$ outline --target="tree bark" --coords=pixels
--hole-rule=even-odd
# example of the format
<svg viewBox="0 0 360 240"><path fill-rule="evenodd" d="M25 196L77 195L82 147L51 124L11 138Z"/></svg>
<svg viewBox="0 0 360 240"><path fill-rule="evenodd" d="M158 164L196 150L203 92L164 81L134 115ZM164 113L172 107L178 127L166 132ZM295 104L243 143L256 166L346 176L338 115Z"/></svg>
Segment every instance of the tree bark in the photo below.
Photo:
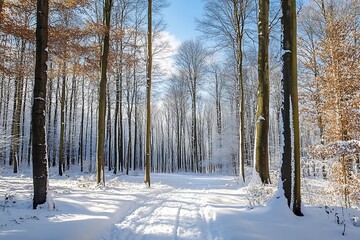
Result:
<svg viewBox="0 0 360 240"><path fill-rule="evenodd" d="M238 0L233 0L234 8L234 19L236 38L236 43L235 47L237 68L237 78L239 85L239 97L240 107L239 112L240 116L239 131L239 163L240 177L244 183L245 181L245 139L244 116L244 99L243 68L242 70L243 65L242 46L244 26L244 19L240 17L245 13L241 12L243 8L238 6L243 3Z"/></svg>
<svg viewBox="0 0 360 240"><path fill-rule="evenodd" d="M82 106L81 115L80 134L80 138L78 152L79 150L78 154L80 163L80 171L83 172L84 151L84 129L85 107L85 78L83 75L82 82Z"/></svg>
<svg viewBox="0 0 360 240"><path fill-rule="evenodd" d="M255 149L254 154L256 170L259 174L262 183L266 184L270 184L269 165L269 158L268 154L269 150L268 145L269 115L269 96L270 92L269 85L269 72L268 55L269 33L269 26L268 22L269 14L269 0L260 0L259 3L258 37L259 42L258 61L258 88L256 121L255 140Z"/></svg>
<svg viewBox="0 0 360 240"><path fill-rule="evenodd" d="M288 205L295 215L299 216L303 216L301 209L300 180L300 140L299 125L298 102L297 79L297 59L296 36L296 0L283 0L281 1L283 15L281 19L283 34L282 44L283 52L282 58L283 60L283 67L282 90L283 94L282 111L282 135L283 141L281 173L281 177L285 196L287 200Z"/></svg>
<svg viewBox="0 0 360 240"><path fill-rule="evenodd" d="M151 126L151 91L152 69L152 0L148 0L148 42L147 49L148 53L147 58L147 111L146 138L146 149L145 170L145 181L144 181L147 186L150 187L150 154Z"/></svg>
<svg viewBox="0 0 360 240"><path fill-rule="evenodd" d="M66 64L64 60L63 64L63 68L62 85L61 95L60 106L60 115L61 120L60 125L60 135L59 154L59 164L58 168L59 176L62 176L65 168L64 167L64 145L65 125L65 103L66 83Z"/></svg>
<svg viewBox="0 0 360 240"><path fill-rule="evenodd" d="M15 91L13 111L12 135L12 139L10 159L10 166L13 162L13 173L17 173L18 169L19 159L20 154L19 153L20 131L20 120L22 109L23 86L24 84L24 76L23 69L25 49L26 44L25 40L21 40L21 44L20 57L19 63L17 71L18 76L17 76L15 84L16 86Z"/></svg>
<svg viewBox="0 0 360 240"><path fill-rule="evenodd" d="M32 148L33 170L33 185L34 189L33 208L36 209L38 205L46 202L48 179L48 164L46 148L45 116L46 106L47 67L46 62L48 58L48 54L47 50L48 44L48 21L49 5L48 0L37 0L37 13L36 36L36 55L35 78L32 113Z"/></svg>
<svg viewBox="0 0 360 240"><path fill-rule="evenodd" d="M112 3L112 0L105 0L104 11L104 16L103 23L106 29L104 36L102 48L102 52L101 65L99 96L98 111L98 128L96 152L97 152L96 159L96 172L97 184L105 185L104 170L104 160L105 156L104 153L105 131L106 102L106 98L107 72L108 58L110 38L110 19Z"/></svg>

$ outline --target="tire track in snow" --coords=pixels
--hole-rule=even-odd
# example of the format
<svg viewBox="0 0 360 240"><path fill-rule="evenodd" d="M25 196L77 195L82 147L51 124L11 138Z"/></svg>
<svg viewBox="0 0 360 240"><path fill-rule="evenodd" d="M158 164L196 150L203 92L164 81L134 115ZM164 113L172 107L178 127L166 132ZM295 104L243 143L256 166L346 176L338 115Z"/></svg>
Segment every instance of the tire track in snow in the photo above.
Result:
<svg viewBox="0 0 360 240"><path fill-rule="evenodd" d="M210 229L209 218L207 214L209 207L205 205L204 196L199 196L205 194L204 190L197 191L189 189L179 189L181 188L159 193L153 193L146 196L132 212L113 226L110 240L125 239L131 239L135 240L146 239L151 240L172 239L176 240L191 239L213 239L212 235L213 231Z"/></svg>

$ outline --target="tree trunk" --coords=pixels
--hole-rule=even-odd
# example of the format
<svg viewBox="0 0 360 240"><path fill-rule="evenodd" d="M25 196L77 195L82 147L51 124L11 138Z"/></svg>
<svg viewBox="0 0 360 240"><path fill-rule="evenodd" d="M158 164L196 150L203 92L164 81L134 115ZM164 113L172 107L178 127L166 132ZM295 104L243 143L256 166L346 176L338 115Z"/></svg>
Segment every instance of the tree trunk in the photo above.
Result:
<svg viewBox="0 0 360 240"><path fill-rule="evenodd" d="M20 154L19 153L20 131L20 120L22 109L22 102L23 92L24 78L23 67L26 42L23 40L21 40L21 50L19 64L17 71L18 76L17 76L15 84L16 86L15 91L13 111L12 135L12 144L10 158L10 166L13 161L13 172L17 174L18 168L19 158Z"/></svg>
<svg viewBox="0 0 360 240"><path fill-rule="evenodd" d="M51 79L48 80L47 95L48 99L47 100L48 104L47 105L47 115L48 113L47 120L47 144L48 150L47 148L48 156L49 166L51 166L51 160L50 160L54 151L52 150L55 148L55 144L52 142L53 138L52 131L51 123L52 107L52 100L53 84L53 80ZM52 65L51 63L48 71L51 72L52 70Z"/></svg>
<svg viewBox="0 0 360 240"><path fill-rule="evenodd" d="M114 168L113 173L116 174L117 174L118 168L119 150L118 141L119 138L118 137L119 134L118 129L118 123L120 99L120 84L119 71L117 68L116 77L116 96L115 107L115 111L114 116L115 114L114 127Z"/></svg>
<svg viewBox="0 0 360 240"><path fill-rule="evenodd" d="M78 151L80 152L78 154L80 163L80 168L81 172L83 172L83 168L84 152L84 126L85 108L85 78L83 75L82 82L82 106L81 115L80 134L80 138Z"/></svg>
<svg viewBox="0 0 360 240"><path fill-rule="evenodd" d="M22 128L21 132L22 132L21 138L23 139L21 146L21 159L25 159L27 157L25 148L27 145L26 146L27 141L25 141L25 120L27 99L28 85L28 79L25 79L24 93L22 105L23 112L22 121ZM1 160L1 155L0 158ZM0 108L1 110L1 106ZM31 135L30 133L29 135Z"/></svg>
<svg viewBox="0 0 360 240"><path fill-rule="evenodd" d="M146 139L146 150L145 171L145 183L149 188L150 186L150 154L151 126L151 91L152 69L152 0L148 0L148 36L147 55L148 53L147 60L147 112Z"/></svg>
<svg viewBox="0 0 360 240"><path fill-rule="evenodd" d="M37 13L36 36L36 54L35 77L34 91L32 113L32 141L33 177L34 196L33 199L33 208L36 209L38 205L46 202L48 179L48 164L46 149L46 139L45 124L46 120L45 116L46 106L47 67L46 62L48 59L48 54L47 50L48 44L48 21L49 5L48 0L37 0Z"/></svg>
<svg viewBox="0 0 360 240"><path fill-rule="evenodd" d="M198 157L197 132L196 110L196 78L191 81L194 81L192 88L192 94L191 98L192 104L192 114L191 133L192 155L192 162L193 166L192 171L197 172L198 172L198 161L199 161Z"/></svg>
<svg viewBox="0 0 360 240"><path fill-rule="evenodd" d="M101 73L99 93L98 114L98 124L97 145L96 149L97 155L96 154L97 160L96 158L97 165L96 172L97 184L105 185L104 170L104 153L105 131L105 127L106 105L106 96L107 74L106 76L108 62L108 58L110 37L110 19L112 3L112 0L105 0L104 11L104 16L103 23L106 29L104 36L102 48L101 69Z"/></svg>
<svg viewBox="0 0 360 240"><path fill-rule="evenodd" d="M60 75L57 80L57 84L55 96L55 105L53 123L53 133L54 143L56 146L58 142L54 139L57 139L58 120L58 99L60 96ZM57 150L55 147L52 158L52 165L53 167L56 166L56 162Z"/></svg>
<svg viewBox="0 0 360 240"><path fill-rule="evenodd" d="M110 94L108 91L107 97L108 101L107 102L107 108L108 106L107 113L107 133L107 151L108 158L107 156L108 171L111 171L112 166L111 155L112 157L111 150L111 137L112 139L111 130L111 105L110 98Z"/></svg>
<svg viewBox="0 0 360 240"><path fill-rule="evenodd" d="M134 115L134 136L133 153L133 160L134 158L133 170L135 171L138 166L137 165L138 160L137 156L137 152L138 132L138 102L139 104L138 97L139 99L137 91L138 91L137 87L136 86L135 97Z"/></svg>
<svg viewBox="0 0 360 240"><path fill-rule="evenodd" d="M89 162L90 160L89 167L89 172L92 172L93 154L93 122L94 117L93 116L93 98L94 100L93 92L91 92L90 110L91 115L90 120L91 118L90 125L90 141L89 146L90 144L89 151Z"/></svg>
<svg viewBox="0 0 360 240"><path fill-rule="evenodd" d="M298 103L297 80L297 60L296 37L296 0L283 0L281 1L283 15L281 19L283 34L283 38L282 43L283 53L282 57L283 61L283 67L282 90L283 94L282 111L282 128L283 141L281 173L282 184L287 203L296 216L302 216L301 209L300 180L300 143L299 124Z"/></svg>
<svg viewBox="0 0 360 240"><path fill-rule="evenodd" d="M64 60L63 65L62 88L61 92L60 113L61 122L60 123L60 135L59 154L59 164L58 168L59 174L61 177L63 175L64 167L64 145L65 125L65 103L66 83L66 64Z"/></svg>
<svg viewBox="0 0 360 240"><path fill-rule="evenodd" d="M242 67L243 63L242 50L242 46L244 26L244 20L240 21L240 14L245 14L241 12L241 8L238 6L242 4L239 0L234 0L234 18L236 37L236 47L235 45L236 50L237 72L237 79L239 83L239 94L240 100L239 98L240 106L239 113L240 117L239 132L239 170L241 180L245 183L245 156L244 152L245 148L245 141L244 118L244 96L243 75L243 71Z"/></svg>
<svg viewBox="0 0 360 240"><path fill-rule="evenodd" d="M268 55L269 33L269 26L268 22L269 14L269 0L259 0L258 38L259 40L258 63L258 85L257 108L256 119L255 142L255 163L256 171L259 173L262 183L266 184L270 184L269 165L269 158L268 154L269 150L268 145L269 116L269 96L270 92L269 85L269 74Z"/></svg>

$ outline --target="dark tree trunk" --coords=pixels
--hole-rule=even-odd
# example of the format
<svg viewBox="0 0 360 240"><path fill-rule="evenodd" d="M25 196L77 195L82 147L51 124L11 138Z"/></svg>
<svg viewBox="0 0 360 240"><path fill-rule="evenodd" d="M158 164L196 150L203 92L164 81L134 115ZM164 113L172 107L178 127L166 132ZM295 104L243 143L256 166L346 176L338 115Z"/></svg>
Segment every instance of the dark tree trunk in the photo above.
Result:
<svg viewBox="0 0 360 240"><path fill-rule="evenodd" d="M65 121L65 104L66 84L66 64L64 61L63 65L62 88L61 92L60 113L61 117L60 128L60 135L59 154L59 160L58 171L60 176L64 175L63 174L64 166L64 150Z"/></svg>
<svg viewBox="0 0 360 240"><path fill-rule="evenodd" d="M85 77L83 77L82 80L82 103L81 118L80 133L79 150L78 154L80 163L80 169L82 173L83 171L84 152L84 125L85 107Z"/></svg>
<svg viewBox="0 0 360 240"><path fill-rule="evenodd" d="M98 123L97 146L96 151L97 153L96 158L97 156L96 172L97 184L101 183L105 186L104 169L104 160L105 156L104 152L105 132L105 127L106 105L106 98L107 72L108 58L110 38L110 19L112 3L112 0L105 0L104 9L104 18L103 23L106 29L104 36L102 49L101 68L101 75L99 92Z"/></svg>
<svg viewBox="0 0 360 240"><path fill-rule="evenodd" d="M33 138L32 147L33 171L33 183L34 187L33 208L36 209L38 205L46 202L48 179L48 171L46 147L46 136L45 127L46 117L45 118L46 105L47 66L46 62L48 58L47 45L48 47L48 19L49 5L48 0L37 0L37 13L36 36L36 54L35 77L34 91L32 113L32 134Z"/></svg>
<svg viewBox="0 0 360 240"><path fill-rule="evenodd" d="M283 67L282 90L283 94L282 111L282 123L283 127L282 131L283 137L282 161L281 170L281 176L284 192L288 205L297 216L302 216L301 209L300 186L300 141L299 126L298 103L297 80L297 60L296 37L296 0L282 0L282 9L283 15L281 21L283 29L283 38L282 42L283 54Z"/></svg>

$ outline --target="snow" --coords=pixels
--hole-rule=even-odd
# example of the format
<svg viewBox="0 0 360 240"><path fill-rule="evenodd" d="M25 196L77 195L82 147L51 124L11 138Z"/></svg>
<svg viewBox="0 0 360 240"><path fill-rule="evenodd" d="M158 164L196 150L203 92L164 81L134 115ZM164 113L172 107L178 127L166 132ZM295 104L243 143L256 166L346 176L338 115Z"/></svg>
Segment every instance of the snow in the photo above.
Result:
<svg viewBox="0 0 360 240"><path fill-rule="evenodd" d="M40 97L36 97L33 99L41 101L45 101L44 98Z"/></svg>
<svg viewBox="0 0 360 240"><path fill-rule="evenodd" d="M273 188L270 192L277 192L265 205L253 205L257 201L261 201L265 196L261 194L252 199L251 191L256 191L249 186L239 187L237 179L233 176L194 174L151 174L152 184L148 189L143 182L143 174L133 174L132 176L107 174L106 187L96 185L94 174L80 174L66 172L71 176L58 177L54 172L50 174L49 183L51 198L47 204L39 206L37 210L32 210L32 185L31 172L24 172L20 175L10 174L10 167L6 172L0 168L0 180L2 184L0 190L0 239L51 239L55 240L77 239L81 240L98 239L152 239L156 240L167 239L258 239L325 239L329 240L342 239L360 240L359 213L356 209L342 209L338 207L303 206L304 217L297 217L288 209L285 199ZM341 235L345 225L345 236ZM55 210L50 208L54 202ZM274 187L268 186L268 190Z"/></svg>

